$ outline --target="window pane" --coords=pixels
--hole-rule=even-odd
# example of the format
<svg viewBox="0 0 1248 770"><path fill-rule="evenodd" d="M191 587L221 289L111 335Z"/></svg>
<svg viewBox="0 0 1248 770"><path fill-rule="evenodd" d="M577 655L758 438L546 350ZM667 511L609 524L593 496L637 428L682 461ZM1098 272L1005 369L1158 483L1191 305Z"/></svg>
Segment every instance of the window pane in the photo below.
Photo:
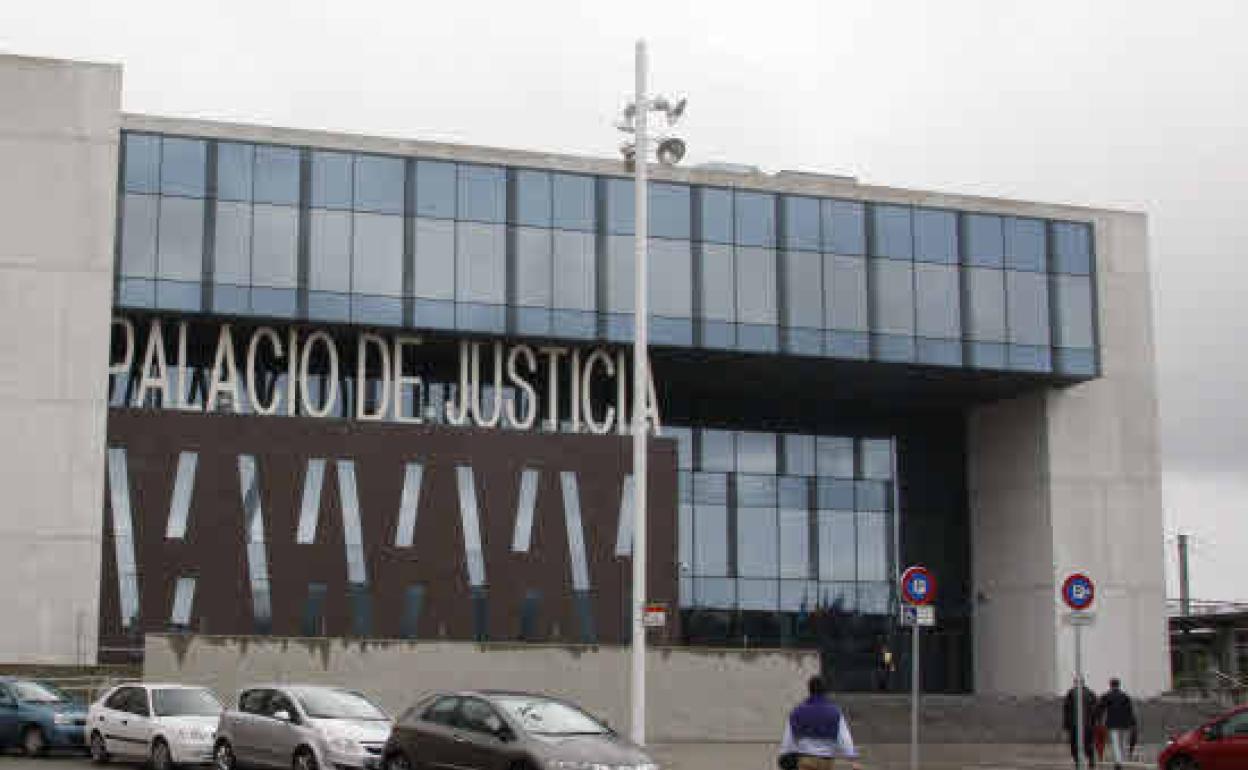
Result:
<svg viewBox="0 0 1248 770"><path fill-rule="evenodd" d="M416 177L416 212L418 216L450 219L456 216L456 168L454 163L438 161L428 161L422 160L417 162Z"/></svg>
<svg viewBox="0 0 1248 770"><path fill-rule="evenodd" d="M913 240L910 207L876 204L871 207L872 235L872 256L902 259L911 259L913 252Z"/></svg>
<svg viewBox="0 0 1248 770"><path fill-rule="evenodd" d="M1060 347L1075 348L1092 348L1094 342L1091 281L1089 277L1063 275L1054 277L1054 284L1056 304L1055 344Z"/></svg>
<svg viewBox="0 0 1248 770"><path fill-rule="evenodd" d="M866 259L841 256L825 256L824 286L825 302L824 308L826 328L859 331L867 330L867 300Z"/></svg>
<svg viewBox="0 0 1248 770"><path fill-rule="evenodd" d="M919 337L957 339L961 337L960 294L958 270L956 266L916 263L915 269L916 319L916 332Z"/></svg>
<svg viewBox="0 0 1248 770"><path fill-rule="evenodd" d="M914 321L913 268L911 264L898 261L875 259L871 261L872 281L871 285L873 318L872 330L884 334L910 336L914 331Z"/></svg>
<svg viewBox="0 0 1248 770"><path fill-rule="evenodd" d="M254 189L254 200L258 203L266 203L286 205L295 205L299 202L300 152L293 148L257 145L255 149Z"/></svg>
<svg viewBox="0 0 1248 770"><path fill-rule="evenodd" d="M721 321L735 321L735 286L734 251L731 246L712 244L704 244L701 248L701 302L702 316L707 319Z"/></svg>
<svg viewBox="0 0 1248 770"><path fill-rule="evenodd" d="M368 155L360 155L355 157L354 180L355 209L359 210L400 215L404 213L405 171L405 162L402 158Z"/></svg>
<svg viewBox="0 0 1248 770"><path fill-rule="evenodd" d="M770 194L745 192L737 191L735 203L735 242L741 246L772 248L776 245L776 225L775 196Z"/></svg>
<svg viewBox="0 0 1248 770"><path fill-rule="evenodd" d="M835 436L818 436L816 440L817 464L818 474L822 476L849 479L854 477L854 446L852 438Z"/></svg>
<svg viewBox="0 0 1248 770"><path fill-rule="evenodd" d="M253 242L252 281L253 285L295 289L297 285L297 272L296 249L298 225L298 212L294 207L257 205L253 209Z"/></svg>
<svg viewBox="0 0 1248 770"><path fill-rule="evenodd" d="M460 222L456 224L455 295L456 301L498 305L504 304L505 280L505 235L503 226Z"/></svg>
<svg viewBox="0 0 1248 770"><path fill-rule="evenodd" d="M784 473L791 475L812 476L816 475L815 444L814 436L794 434L783 434L784 462Z"/></svg>
<svg viewBox="0 0 1248 770"><path fill-rule="evenodd" d="M596 308L595 255L594 237L592 233L564 231L555 231L553 238L553 301L556 308L590 311Z"/></svg>
<svg viewBox="0 0 1248 770"><path fill-rule="evenodd" d="M735 434L731 431L712 429L703 429L700 433L700 469L704 471L718 471L727 472L735 470Z"/></svg>
<svg viewBox="0 0 1248 770"><path fill-rule="evenodd" d="M1000 342L1005 341L1005 311L1004 272L1000 270L980 268L970 268L965 270L967 300L965 308L969 338L977 341Z"/></svg>
<svg viewBox="0 0 1248 770"><path fill-rule="evenodd" d="M736 265L737 273L736 288L737 320L742 323L761 324L777 324L776 271L776 252L771 249L738 247L736 251Z"/></svg>
<svg viewBox="0 0 1248 770"><path fill-rule="evenodd" d="M823 509L844 510L850 510L854 508L856 499L855 490L855 482L851 479L846 478L842 479L821 476L817 479L816 494L818 507Z"/></svg>
<svg viewBox="0 0 1248 770"><path fill-rule="evenodd" d="M198 281L202 279L203 259L204 201L197 199L162 197L160 206L158 274L161 278L186 281Z"/></svg>
<svg viewBox="0 0 1248 770"><path fill-rule="evenodd" d="M648 185L648 227L650 236L686 240L690 239L690 190L687 186L654 182Z"/></svg>
<svg viewBox="0 0 1248 770"><path fill-rule="evenodd" d="M551 184L553 224L555 228L591 232L595 230L595 213L596 207L594 178L586 176L565 174L553 174Z"/></svg>
<svg viewBox="0 0 1248 770"><path fill-rule="evenodd" d="M156 274L156 251L159 197L150 195L126 194L124 201L122 228L122 249L120 263L120 274L127 277L152 278Z"/></svg>
<svg viewBox="0 0 1248 770"><path fill-rule="evenodd" d="M701 576L724 576L728 574L728 548L727 507L720 505L694 505L694 536L695 540L694 559L694 574Z"/></svg>
<svg viewBox="0 0 1248 770"><path fill-rule="evenodd" d="M311 205L315 207L343 209L350 209L352 205L352 156L346 153L319 151L313 151L312 156Z"/></svg>
<svg viewBox="0 0 1248 770"><path fill-rule="evenodd" d="M252 230L251 205L246 203L218 202L215 219L215 233L214 280L218 283L241 285L249 285L251 270L251 234Z"/></svg>
<svg viewBox="0 0 1248 770"><path fill-rule="evenodd" d="M728 497L727 473L701 472L693 474L693 501L697 503L716 504L726 504Z"/></svg>
<svg viewBox="0 0 1248 770"><path fill-rule="evenodd" d="M737 572L739 576L746 577L773 578L779 576L778 532L777 511L773 508L743 508L738 510L737 521Z"/></svg>
<svg viewBox="0 0 1248 770"><path fill-rule="evenodd" d="M783 311L784 325L791 327L821 328L823 323L822 256L817 253L806 251L788 251L781 254L784 260L785 304Z"/></svg>
<svg viewBox="0 0 1248 770"><path fill-rule="evenodd" d="M1084 223L1062 222L1054 222L1053 227L1053 253L1054 259L1053 270L1056 272L1081 275L1088 275L1091 271L1091 251L1092 239L1090 226Z"/></svg>
<svg viewBox="0 0 1248 770"><path fill-rule="evenodd" d="M1042 273L1006 271L1005 277L1006 283L1008 318L1008 342L1017 345L1049 346L1049 323L1048 278Z"/></svg>
<svg viewBox="0 0 1248 770"><path fill-rule="evenodd" d="M160 169L160 137L150 135L125 133L125 191L136 193L157 193L160 189L159 179Z"/></svg>
<svg viewBox="0 0 1248 770"><path fill-rule="evenodd" d="M515 172L516 196L516 224L545 228L551 226L551 180L550 173L526 170L519 170Z"/></svg>
<svg viewBox="0 0 1248 770"><path fill-rule="evenodd" d="M831 253L845 255L864 255L866 251L865 224L865 205L858 202L834 200L823 200L821 203L823 251Z"/></svg>
<svg viewBox="0 0 1248 770"><path fill-rule="evenodd" d="M857 573L856 557L857 553L854 514L849 512L818 511L819 540L818 545L819 565L818 576L820 580L855 580Z"/></svg>
<svg viewBox="0 0 1248 770"><path fill-rule="evenodd" d="M339 211L313 210L310 217L309 250L309 288L313 290L346 293L350 291L351 263L351 214Z"/></svg>
<svg viewBox="0 0 1248 770"><path fill-rule="evenodd" d="M780 566L780 576L784 578L805 578L810 576L809 555L810 526L808 510L801 508L781 508L779 512Z"/></svg>
<svg viewBox="0 0 1248 770"><path fill-rule="evenodd" d="M957 224L957 217L954 212L920 208L914 210L915 246L914 258L920 261L953 264L958 263Z"/></svg>
<svg viewBox="0 0 1248 770"><path fill-rule="evenodd" d="M219 200L250 201L252 196L254 156L255 150L253 145L220 141L217 148L217 196Z"/></svg>
<svg viewBox="0 0 1248 770"><path fill-rule="evenodd" d="M632 179L612 178L607 178L605 183L606 205L606 230L609 235L630 235L634 234L635 212L634 185Z"/></svg>
<svg viewBox="0 0 1248 770"><path fill-rule="evenodd" d="M1005 218L1004 223L1005 263L1007 268L1015 270L1038 271L1046 271L1046 263L1045 222L1037 219Z"/></svg>
<svg viewBox="0 0 1248 770"><path fill-rule="evenodd" d="M858 545L857 549L858 577L859 581L885 581L888 576L888 555L886 515L878 513L858 513L857 518L857 533Z"/></svg>
<svg viewBox="0 0 1248 770"><path fill-rule="evenodd" d="M505 221L506 209L506 174L502 168L467 164L460 164L459 169L459 200L458 219L491 223L501 223Z"/></svg>
<svg viewBox="0 0 1248 770"><path fill-rule="evenodd" d="M819 201L813 198L787 196L782 199L784 214L784 248L794 250L819 251L821 246Z"/></svg>
<svg viewBox="0 0 1248 770"><path fill-rule="evenodd" d="M205 195L206 160L207 146L204 140L165 137L163 141L161 161L161 193L167 195L201 197Z"/></svg>
<svg viewBox="0 0 1248 770"><path fill-rule="evenodd" d="M653 315L677 318L690 318L692 309L692 288L691 251L689 241L654 238L649 240L648 273L649 310Z"/></svg>
<svg viewBox="0 0 1248 770"><path fill-rule="evenodd" d="M455 224L449 221L432 219L417 219L415 223L414 289L416 297L451 300L455 295Z"/></svg>
<svg viewBox="0 0 1248 770"><path fill-rule="evenodd" d="M732 191L714 188L701 188L700 193L700 239L705 242L727 244L733 242L733 196Z"/></svg>
<svg viewBox="0 0 1248 770"><path fill-rule="evenodd" d="M892 442L887 439L861 439L860 448L862 460L862 478L873 480L888 480L892 478Z"/></svg>
<svg viewBox="0 0 1248 770"><path fill-rule="evenodd" d="M354 225L354 248L352 289L355 293L382 296L402 296L403 232L403 219L399 216L378 214L356 213Z"/></svg>
<svg viewBox="0 0 1248 770"><path fill-rule="evenodd" d="M1002 221L999 216L978 214L966 214L964 220L966 235L966 264L987 267L999 267L1003 264L1004 248Z"/></svg>
<svg viewBox="0 0 1248 770"><path fill-rule="evenodd" d="M552 259L551 230L526 227L518 227L515 231L516 257L515 274L515 300L518 305L530 307L552 307L551 293L552 281L551 263Z"/></svg>
<svg viewBox="0 0 1248 770"><path fill-rule="evenodd" d="M606 281L607 311L615 313L631 313L633 309L634 290L634 242L632 236L607 236Z"/></svg>
<svg viewBox="0 0 1248 770"><path fill-rule="evenodd" d="M776 434L767 432L740 431L736 438L736 468L739 473L766 474L777 474L777 455Z"/></svg>

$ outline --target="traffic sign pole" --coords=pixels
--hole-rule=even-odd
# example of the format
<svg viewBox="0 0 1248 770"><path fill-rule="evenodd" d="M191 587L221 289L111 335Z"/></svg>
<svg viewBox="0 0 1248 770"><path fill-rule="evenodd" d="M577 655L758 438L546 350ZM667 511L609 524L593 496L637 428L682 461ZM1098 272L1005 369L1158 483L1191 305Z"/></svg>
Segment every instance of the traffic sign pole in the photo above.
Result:
<svg viewBox="0 0 1248 770"><path fill-rule="evenodd" d="M1084 722L1083 709L1084 705L1083 690L1082 659L1082 624L1076 623L1074 627L1075 659L1075 668L1076 688L1074 692L1075 696L1076 762L1076 770L1080 770L1083 766L1084 760Z"/></svg>
<svg viewBox="0 0 1248 770"><path fill-rule="evenodd" d="M1088 612L1092 605L1095 597L1095 583L1084 573L1076 572L1067 576L1062 585L1060 592L1061 600L1071 609L1070 622L1074 629L1074 657L1075 681L1072 693L1074 700L1074 720L1075 756L1076 770L1081 770L1084 766L1085 731L1084 710L1084 685L1082 651L1082 628L1093 620L1092 614Z"/></svg>
<svg viewBox="0 0 1248 770"><path fill-rule="evenodd" d="M911 711L911 730L910 770L919 770L919 707L921 678L920 655L920 608L931 604L935 595L935 579L925 567L915 565L906 569L901 578L901 596L904 602L913 607L912 629L911 676L912 702Z"/></svg>

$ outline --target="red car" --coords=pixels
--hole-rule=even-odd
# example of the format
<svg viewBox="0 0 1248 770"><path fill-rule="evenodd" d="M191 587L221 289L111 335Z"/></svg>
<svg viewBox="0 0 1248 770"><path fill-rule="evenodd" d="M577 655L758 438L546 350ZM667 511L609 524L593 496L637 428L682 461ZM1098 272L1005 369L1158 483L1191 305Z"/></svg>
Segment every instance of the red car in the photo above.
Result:
<svg viewBox="0 0 1248 770"><path fill-rule="evenodd" d="M1159 755L1158 763L1160 770L1248 770L1248 706L1240 706L1197 728L1173 737Z"/></svg>

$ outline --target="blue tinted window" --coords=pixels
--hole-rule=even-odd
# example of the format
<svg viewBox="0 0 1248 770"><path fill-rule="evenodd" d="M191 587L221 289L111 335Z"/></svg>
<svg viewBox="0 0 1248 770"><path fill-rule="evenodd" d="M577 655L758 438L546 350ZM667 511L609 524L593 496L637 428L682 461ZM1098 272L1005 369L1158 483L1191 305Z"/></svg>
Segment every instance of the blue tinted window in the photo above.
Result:
<svg viewBox="0 0 1248 770"><path fill-rule="evenodd" d="M312 153L311 205L315 207L339 209L350 209L352 205L352 156L345 153L316 151Z"/></svg>
<svg viewBox="0 0 1248 770"><path fill-rule="evenodd" d="M741 192L737 192L735 204L735 240L738 245L771 248L776 244L776 223L775 198L772 194Z"/></svg>
<svg viewBox="0 0 1248 770"><path fill-rule="evenodd" d="M503 168L462 164L459 167L459 202L458 219L492 223L505 223L506 203L506 176Z"/></svg>
<svg viewBox="0 0 1248 770"><path fill-rule="evenodd" d="M159 191L160 151L160 137L140 134L126 134L125 147L125 191L132 192L155 193Z"/></svg>
<svg viewBox="0 0 1248 770"><path fill-rule="evenodd" d="M255 149L253 145L226 142L218 143L217 154L217 197L222 200L241 201L250 201L252 196L253 170Z"/></svg>
<svg viewBox="0 0 1248 770"><path fill-rule="evenodd" d="M359 210L391 214L404 214L405 163L401 158L367 155L360 155L355 157L354 180L354 190L355 208Z"/></svg>
<svg viewBox="0 0 1248 770"><path fill-rule="evenodd" d="M651 183L648 188L648 230L650 236L688 240L690 236L690 191L687 186L661 183Z"/></svg>
<svg viewBox="0 0 1248 770"><path fill-rule="evenodd" d="M957 218L954 212L919 208L914 211L915 250L914 258L919 261L950 264L955 264L958 260L957 227Z"/></svg>
<svg viewBox="0 0 1248 770"><path fill-rule="evenodd" d="M583 231L593 231L595 226L595 185L592 177L564 174L553 174L551 182L552 212L554 228Z"/></svg>
<svg viewBox="0 0 1248 770"><path fill-rule="evenodd" d="M1032 271L1044 271L1046 267L1045 223L1039 219L1007 218L1004 222L1005 264L1010 269Z"/></svg>
<svg viewBox="0 0 1248 770"><path fill-rule="evenodd" d="M552 194L550 173L525 170L518 170L515 175L515 185L516 207L515 218L517 224L535 227L551 227Z"/></svg>
<svg viewBox="0 0 1248 770"><path fill-rule="evenodd" d="M911 216L909 207L876 204L871 207L872 235L872 248L873 256L902 259L911 259L913 251L913 236L911 226Z"/></svg>
<svg viewBox="0 0 1248 770"><path fill-rule="evenodd" d="M834 200L822 200L821 206L823 251L843 255L864 255L866 250L865 227L865 205L858 202Z"/></svg>
<svg viewBox="0 0 1248 770"><path fill-rule="evenodd" d="M1054 272L1082 275L1088 275L1091 271L1091 257L1092 245L1091 228L1085 223L1057 222L1052 225Z"/></svg>
<svg viewBox="0 0 1248 770"><path fill-rule="evenodd" d="M968 214L964 216L965 238L965 260L967 264L984 267L998 267L1003 264L1004 244L1002 221L999 216L978 214Z"/></svg>
<svg viewBox="0 0 1248 770"><path fill-rule="evenodd" d="M299 201L300 177L300 152L293 148L257 145L255 149L254 184L254 200L258 203L268 203L284 205L296 205Z"/></svg>
<svg viewBox="0 0 1248 770"><path fill-rule="evenodd" d="M416 177L416 204L418 216L450 219L456 216L456 165L448 162L422 160L417 162Z"/></svg>
<svg viewBox="0 0 1248 770"><path fill-rule="evenodd" d="M607 178L606 183L606 225L608 234L615 235L630 235L634 233L635 215L634 184L632 180L617 178Z"/></svg>
<svg viewBox="0 0 1248 770"><path fill-rule="evenodd" d="M787 249L813 251L817 251L821 248L819 200L811 198L788 196L783 199L784 221L784 247Z"/></svg>
<svg viewBox="0 0 1248 770"><path fill-rule="evenodd" d="M206 179L206 141L176 138L164 138L163 143L160 168L162 194L195 197L203 197L205 193Z"/></svg>
<svg viewBox="0 0 1248 770"><path fill-rule="evenodd" d="M700 238L704 242L729 244L733 242L733 196L731 191L713 188L702 188L700 192Z"/></svg>

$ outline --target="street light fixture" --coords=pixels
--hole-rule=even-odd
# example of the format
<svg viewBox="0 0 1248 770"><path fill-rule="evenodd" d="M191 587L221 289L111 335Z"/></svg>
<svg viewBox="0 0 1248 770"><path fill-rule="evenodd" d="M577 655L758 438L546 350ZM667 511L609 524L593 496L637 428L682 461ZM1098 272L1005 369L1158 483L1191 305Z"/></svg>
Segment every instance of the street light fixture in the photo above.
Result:
<svg viewBox="0 0 1248 770"><path fill-rule="evenodd" d="M649 379L646 368L648 364L647 249L648 120L650 112L663 112L669 129L681 118L688 103L683 97L673 103L664 97L649 98L647 94L648 59L645 40L636 42L635 75L635 99L623 111L616 128L634 137L620 147L625 161L632 166L635 177L635 256L632 437L633 509L631 664L631 732L634 743L644 746L646 733L646 631L645 627L647 540L647 442L649 430L647 403ZM660 136L656 151L657 161L666 166L675 165L685 156L686 146L683 140L672 136Z"/></svg>

